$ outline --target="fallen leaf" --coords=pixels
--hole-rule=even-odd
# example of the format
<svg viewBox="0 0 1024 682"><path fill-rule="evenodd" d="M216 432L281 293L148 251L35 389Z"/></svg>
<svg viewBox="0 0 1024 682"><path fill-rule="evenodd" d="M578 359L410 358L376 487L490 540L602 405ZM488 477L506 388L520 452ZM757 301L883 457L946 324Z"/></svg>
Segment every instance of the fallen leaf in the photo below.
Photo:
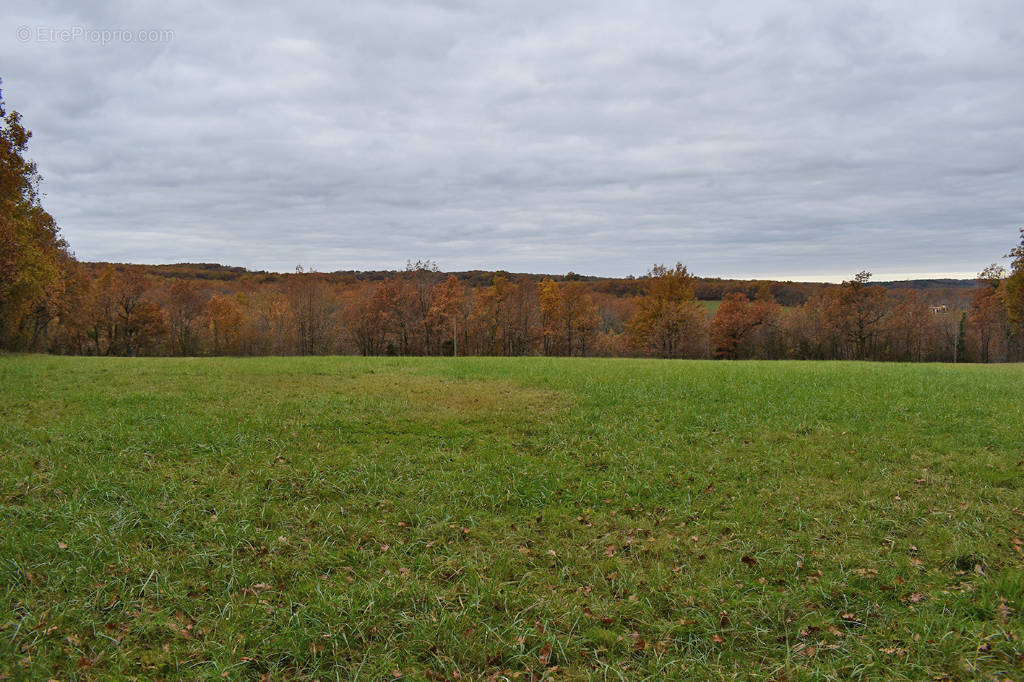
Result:
<svg viewBox="0 0 1024 682"><path fill-rule="evenodd" d="M1000 622L1004 624L1008 624L1013 611L1007 604L1004 598L1000 598L1000 602L995 611L997 617Z"/></svg>

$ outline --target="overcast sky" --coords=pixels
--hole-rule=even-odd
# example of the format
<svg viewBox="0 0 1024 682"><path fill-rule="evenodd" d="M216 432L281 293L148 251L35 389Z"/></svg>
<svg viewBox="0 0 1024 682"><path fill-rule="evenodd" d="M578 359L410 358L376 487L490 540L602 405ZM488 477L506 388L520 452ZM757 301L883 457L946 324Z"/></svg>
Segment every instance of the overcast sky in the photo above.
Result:
<svg viewBox="0 0 1024 682"><path fill-rule="evenodd" d="M681 261L698 275L838 279L867 268L883 278L925 274L970 276L1011 249L1024 219L1024 6L1019 0L896 2L766 2L375 1L362 3L50 2L5 3L0 48L4 98L34 132L30 150L44 177L45 203L80 259L154 263L201 261L285 271L300 264L321 270L397 268L414 258L435 259L443 270L480 269L610 275L642 274L654 263Z"/></svg>

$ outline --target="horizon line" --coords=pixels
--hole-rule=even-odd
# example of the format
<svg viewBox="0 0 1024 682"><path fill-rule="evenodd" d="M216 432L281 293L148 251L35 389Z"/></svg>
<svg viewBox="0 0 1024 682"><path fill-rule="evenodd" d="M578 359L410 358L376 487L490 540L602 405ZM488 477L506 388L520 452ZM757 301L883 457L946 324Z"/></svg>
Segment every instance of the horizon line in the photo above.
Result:
<svg viewBox="0 0 1024 682"><path fill-rule="evenodd" d="M733 274L721 275L700 274L691 270L689 274L701 279L720 279L724 280L838 284L852 279L853 274L840 275L833 273L778 275L748 275L742 276ZM872 282L891 282L933 280L977 280L977 273L962 271L957 272L942 271L938 272L872 272ZM84 260L79 262L94 264L137 265L159 267L198 265L213 265L226 268L244 268L247 272L274 274L295 274L295 270L283 270L253 267L248 265L233 265L209 261L180 261L171 263L111 261L105 260ZM565 273L517 271L504 268L443 269L439 267L439 272L446 274L460 272L506 272L510 274L557 277L564 277L570 273L600 279L626 279L630 277L637 279L645 277L647 273L622 275L590 274L570 270ZM402 272L404 268L349 268L321 269L310 266L304 272L311 273L330 274L346 272Z"/></svg>

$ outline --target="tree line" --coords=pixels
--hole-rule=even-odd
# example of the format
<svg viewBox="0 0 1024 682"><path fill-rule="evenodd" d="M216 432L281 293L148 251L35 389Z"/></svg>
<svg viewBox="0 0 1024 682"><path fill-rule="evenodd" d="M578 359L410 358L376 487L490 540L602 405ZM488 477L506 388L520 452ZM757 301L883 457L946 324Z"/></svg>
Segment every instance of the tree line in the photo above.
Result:
<svg viewBox="0 0 1024 682"><path fill-rule="evenodd" d="M963 295L946 290L942 299L920 290L888 288L872 284L866 271L839 285L699 280L682 265L657 265L640 278L600 279L571 274L559 278L481 272L445 274L431 261L410 262L402 272L330 274L313 272L278 274L207 265L137 266L78 262L60 236L55 221L41 206L38 171L25 155L30 134L16 112L7 112L0 102L0 350L93 355L464 355L634 356L672 358L854 359L907 361L992 362L1024 359L1024 234L1010 253L1010 272L994 264L979 274L976 287ZM717 307L702 298L720 298Z"/></svg>

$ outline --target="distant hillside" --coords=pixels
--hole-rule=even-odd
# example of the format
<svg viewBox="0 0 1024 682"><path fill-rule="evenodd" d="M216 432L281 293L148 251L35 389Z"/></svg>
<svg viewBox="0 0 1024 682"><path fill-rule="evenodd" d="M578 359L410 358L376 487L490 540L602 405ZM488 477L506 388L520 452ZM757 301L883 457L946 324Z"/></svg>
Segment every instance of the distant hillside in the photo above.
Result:
<svg viewBox="0 0 1024 682"><path fill-rule="evenodd" d="M772 294L779 303L785 306L800 306L817 290L836 285L816 282L726 279L714 277L697 277L696 282L696 298L705 301L719 301L728 293L742 293L753 299L762 285L767 284ZM83 264L97 273L111 264L117 271L137 267L152 276L176 279L187 279L228 282L250 279L262 282L274 281L295 274L248 270L244 267L207 263L184 263L153 265L137 265L118 263L88 262ZM612 278L578 274L573 272L563 274L516 273L504 271L472 270L438 273L443 276L454 274L463 284L474 287L490 286L496 276L503 276L510 280L524 279L538 281L548 278L558 281L580 281L589 283L593 291L618 297L641 295L641 279L636 277ZM890 290L911 289L925 292L938 303L953 303L975 285L975 280L945 279L890 281L872 283ZM401 274L401 270L339 270L331 272L315 273L320 277L341 283L376 282Z"/></svg>
<svg viewBox="0 0 1024 682"><path fill-rule="evenodd" d="M228 280L248 275L291 274L249 269L239 266L229 266L216 263L182 263L150 265L138 265L129 263L83 262L88 267L104 267L111 265L120 270L129 267L140 268L153 275L177 278L217 279ZM577 274L573 272L565 274L537 273L519 273L502 270L471 270L445 272L441 274L455 274L459 279L469 281L478 280L490 282L496 274L511 278L524 278L538 280L549 278L559 281L578 281L597 282L612 281L633 282L640 278L632 276L619 278ZM892 289L912 289L921 290L941 288L971 288L977 283L975 279L921 279L915 280L879 281L871 284ZM401 270L338 270L324 273L362 281L382 280L402 272ZM717 277L697 277L701 282L718 283L724 286L766 282L774 284L806 284L817 285L823 283L806 281L749 279L725 279Z"/></svg>
<svg viewBox="0 0 1024 682"><path fill-rule="evenodd" d="M251 271L239 266L229 266L213 263L186 263L151 265L147 264L139 265L127 263L87 262L81 262L85 267L98 271L110 266L120 271L130 268L138 268L150 275L171 278L227 281L236 280L247 275L261 275L270 274L265 271Z"/></svg>
<svg viewBox="0 0 1024 682"><path fill-rule="evenodd" d="M977 286L977 280L973 279L924 279L922 280L890 281L882 282L875 282L874 284L891 289L905 289L924 290L947 289L969 289Z"/></svg>

